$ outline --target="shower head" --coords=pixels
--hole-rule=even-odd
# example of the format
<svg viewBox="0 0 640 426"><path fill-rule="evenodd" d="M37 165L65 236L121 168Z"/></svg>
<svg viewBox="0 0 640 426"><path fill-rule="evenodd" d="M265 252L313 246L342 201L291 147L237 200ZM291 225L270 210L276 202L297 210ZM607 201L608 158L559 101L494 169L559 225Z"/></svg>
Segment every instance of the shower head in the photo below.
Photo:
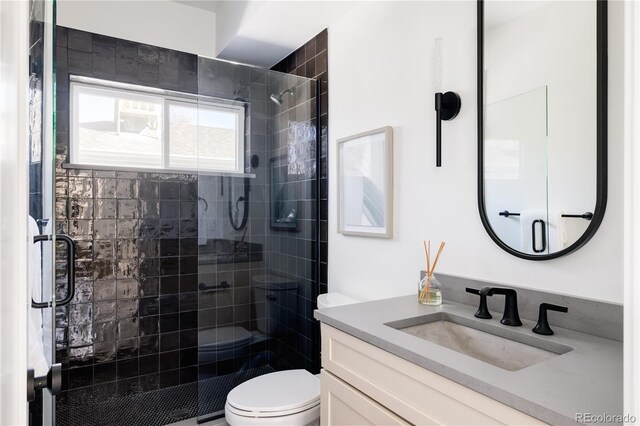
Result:
<svg viewBox="0 0 640 426"><path fill-rule="evenodd" d="M278 94L271 94L270 99L275 103L278 105L282 105L283 103L283 96L287 94L287 93L292 96L293 96L295 92L295 88L288 88L290 89L286 89Z"/></svg>

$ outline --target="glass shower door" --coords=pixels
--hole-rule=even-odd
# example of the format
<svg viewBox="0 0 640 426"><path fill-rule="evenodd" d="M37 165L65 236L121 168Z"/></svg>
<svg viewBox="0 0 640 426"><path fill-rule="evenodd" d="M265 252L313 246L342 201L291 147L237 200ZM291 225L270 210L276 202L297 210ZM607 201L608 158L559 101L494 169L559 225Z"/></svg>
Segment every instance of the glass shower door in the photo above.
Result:
<svg viewBox="0 0 640 426"><path fill-rule="evenodd" d="M280 370L305 368L314 373L313 359L319 351L312 314L318 289L314 266L319 254L316 248L317 213L316 158L317 148L316 81L294 75L206 58L199 58L198 70L197 183L196 239L193 243L197 257L197 317L194 324L197 328L198 421L204 421L224 416L227 395L235 387L252 378Z"/></svg>
<svg viewBox="0 0 640 426"><path fill-rule="evenodd" d="M28 95L29 106L28 129L29 158L28 235L30 244L28 254L28 292L31 299L27 320L28 332L28 359L27 386L29 405L29 424L34 425L49 425L55 423L55 396L62 388L62 365L55 362L55 309L73 296L73 241L66 235L56 235L55 204L54 154L55 150L54 130L55 80L53 54L55 23L55 2L51 0L32 0L30 4L29 41L29 51L30 69Z"/></svg>

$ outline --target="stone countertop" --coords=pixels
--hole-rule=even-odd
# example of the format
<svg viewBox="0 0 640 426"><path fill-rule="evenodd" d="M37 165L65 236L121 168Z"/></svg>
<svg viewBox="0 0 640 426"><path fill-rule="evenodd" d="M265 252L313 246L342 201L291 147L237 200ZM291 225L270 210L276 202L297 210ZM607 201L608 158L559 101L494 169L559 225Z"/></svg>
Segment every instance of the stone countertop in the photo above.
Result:
<svg viewBox="0 0 640 426"><path fill-rule="evenodd" d="M550 321L555 334L551 337L534 334L531 330L536 323L522 318L523 327L511 327L500 324L502 313L492 312L493 318L488 321L474 318L475 307L447 301L440 306L427 306L419 304L416 295L374 301L317 310L313 316L322 322L422 367L550 424L576 424L576 413L605 414L615 416L623 414L623 348L621 342L557 327ZM487 326L505 337L519 333L522 341L546 341L550 347L561 345L571 347L570 351L516 371L509 371L403 332L385 324L398 322L440 312L460 317L467 322L473 322L486 331ZM408 326L417 322L407 321Z"/></svg>

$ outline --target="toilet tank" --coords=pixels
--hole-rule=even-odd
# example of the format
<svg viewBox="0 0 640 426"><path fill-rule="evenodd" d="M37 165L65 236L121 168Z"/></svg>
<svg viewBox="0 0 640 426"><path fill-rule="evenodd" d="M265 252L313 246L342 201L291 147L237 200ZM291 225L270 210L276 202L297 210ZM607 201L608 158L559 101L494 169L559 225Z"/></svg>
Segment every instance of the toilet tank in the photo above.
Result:
<svg viewBox="0 0 640 426"><path fill-rule="evenodd" d="M319 295L317 299L317 303L318 309L322 309L344 305L352 304L360 302L360 300L347 296L341 293L335 292L330 292L323 294Z"/></svg>
<svg viewBox="0 0 640 426"><path fill-rule="evenodd" d="M271 274L265 274L263 275L257 275L252 278L252 282L256 314L256 321L258 330L263 333L274 336L282 336L294 329L295 325L297 310L297 302L298 282L287 278Z"/></svg>

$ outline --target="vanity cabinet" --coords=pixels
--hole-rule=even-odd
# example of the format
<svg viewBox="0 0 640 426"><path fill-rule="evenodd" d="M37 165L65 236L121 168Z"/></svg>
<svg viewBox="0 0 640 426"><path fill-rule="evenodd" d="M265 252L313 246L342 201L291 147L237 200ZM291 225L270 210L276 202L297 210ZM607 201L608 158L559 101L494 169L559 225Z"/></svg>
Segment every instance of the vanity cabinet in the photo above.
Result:
<svg viewBox="0 0 640 426"><path fill-rule="evenodd" d="M325 324L322 327L321 421L322 425L401 424L434 425L543 425L541 421L372 345Z"/></svg>

